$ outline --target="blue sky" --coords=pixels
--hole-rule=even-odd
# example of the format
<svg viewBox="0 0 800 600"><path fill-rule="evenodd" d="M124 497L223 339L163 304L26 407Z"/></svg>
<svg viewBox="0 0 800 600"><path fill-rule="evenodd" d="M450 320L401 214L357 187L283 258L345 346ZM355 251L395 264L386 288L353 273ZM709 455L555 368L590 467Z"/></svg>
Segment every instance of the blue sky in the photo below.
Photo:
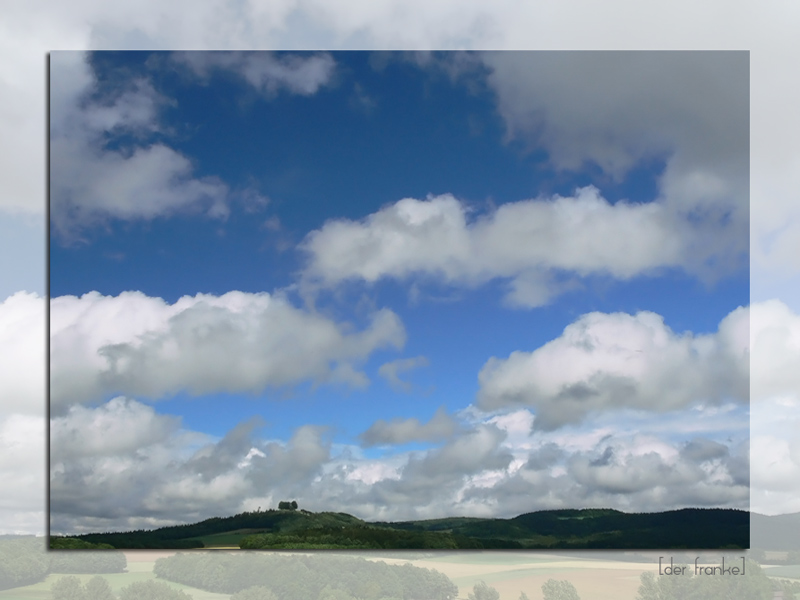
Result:
<svg viewBox="0 0 800 600"><path fill-rule="evenodd" d="M409 518L464 514L508 516L543 508L603 505L626 510L660 510L693 505L747 507L747 481L743 464L748 437L746 333L749 295L747 158L747 53L631 53L193 53L53 53L51 60L51 444L51 526L54 532L153 526L236 512L292 496L312 510L344 510L365 518ZM112 484L124 491L144 481L151 484L134 497L97 499ZM546 449L555 449L546 469L535 468ZM620 472L637 483L620 485ZM118 443L102 441L120 431Z"/></svg>

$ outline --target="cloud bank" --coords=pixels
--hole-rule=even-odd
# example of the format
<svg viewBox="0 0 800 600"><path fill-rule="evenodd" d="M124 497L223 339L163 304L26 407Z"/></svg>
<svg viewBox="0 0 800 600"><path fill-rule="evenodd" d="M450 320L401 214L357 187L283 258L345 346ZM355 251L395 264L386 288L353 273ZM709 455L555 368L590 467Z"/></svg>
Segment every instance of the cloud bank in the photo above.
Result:
<svg viewBox="0 0 800 600"><path fill-rule="evenodd" d="M359 436L364 447L384 445L400 445L412 442L432 442L450 438L456 433L458 426L457 422L447 414L444 408L440 408L428 422L423 425L417 418L401 419L394 419L388 422L382 419L375 422L372 426Z"/></svg>
<svg viewBox="0 0 800 600"><path fill-rule="evenodd" d="M368 519L404 519L452 516L509 516L540 509L604 505L630 511L660 511L689 505L747 507L749 470L747 442L726 442L696 435L687 442L674 442L646 432L602 436L590 430L571 436L516 430L514 421L531 421L519 412L513 418L464 424L445 443L429 450L389 455L380 459L363 459L351 448L333 450L323 428L300 426L288 441L268 441L258 437L259 420L242 421L219 441L178 428L172 417L154 414L150 408L130 399L118 398L96 408L75 407L67 414L53 419L55 442L69 450L69 459L55 453L51 473L53 531L79 531L152 527L275 506L279 500L292 496L306 509L343 511ZM101 441L105 428L122 429L133 414L133 425L122 442ZM121 446L137 435L140 439L137 453L120 452ZM80 429L84 436L69 436Z"/></svg>

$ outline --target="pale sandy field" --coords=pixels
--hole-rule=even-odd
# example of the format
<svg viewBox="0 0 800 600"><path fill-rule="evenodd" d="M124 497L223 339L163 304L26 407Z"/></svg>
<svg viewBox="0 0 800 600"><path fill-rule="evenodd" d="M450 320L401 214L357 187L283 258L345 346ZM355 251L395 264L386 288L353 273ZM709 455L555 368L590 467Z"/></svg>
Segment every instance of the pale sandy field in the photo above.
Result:
<svg viewBox="0 0 800 600"><path fill-rule="evenodd" d="M582 600L634 600L640 583L640 574L645 571L658 572L658 565L649 563L628 563L612 561L573 559L556 555L537 554L529 557L512 553L482 553L459 556L447 555L440 560L435 557L421 559L387 558L376 555L365 554L359 555L371 560L400 565L409 562L415 566L431 569L444 573L459 587L459 598L465 599L476 583L482 580L499 591L501 600L518 600L523 590L531 600L542 600L541 586L549 579L568 580L575 586ZM130 564L130 571L150 570L156 559L176 554L174 551L128 551L124 552Z"/></svg>

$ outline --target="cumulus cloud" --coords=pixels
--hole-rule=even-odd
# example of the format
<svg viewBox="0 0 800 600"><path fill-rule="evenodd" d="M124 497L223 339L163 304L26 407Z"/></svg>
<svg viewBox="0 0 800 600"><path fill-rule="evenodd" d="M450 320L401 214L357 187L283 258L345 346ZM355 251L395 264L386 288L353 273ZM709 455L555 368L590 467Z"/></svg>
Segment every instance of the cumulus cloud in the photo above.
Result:
<svg viewBox="0 0 800 600"><path fill-rule="evenodd" d="M800 511L800 435L800 394L794 389L760 399L753 407L750 426L751 444L752 490L751 503L753 510L766 514L792 513Z"/></svg>
<svg viewBox="0 0 800 600"><path fill-rule="evenodd" d="M658 203L607 202L594 186L577 189L573 197L556 196L503 204L490 214L469 220L469 208L452 196L444 195L421 200L407 198L385 207L361 220L332 220L307 235L300 248L309 256L304 278L308 286L327 286L354 279L371 283L386 277L406 279L414 275L437 279L452 285L475 286L496 278L511 279L507 301L513 305L534 307L548 303L554 296L578 284L574 277L600 273L623 279L654 273L660 268L677 267L693 271L700 268L698 261L721 259L713 249L698 253L692 240L693 232ZM557 279L554 275L560 271L573 276L572 280Z"/></svg>
<svg viewBox="0 0 800 600"><path fill-rule="evenodd" d="M45 529L44 508L44 492L46 484L46 422L38 415L18 414L0 415L0 471L3 481L3 493L0 497L0 533L22 534L27 533L43 534Z"/></svg>
<svg viewBox="0 0 800 600"><path fill-rule="evenodd" d="M632 512L646 512L670 510L687 506L702 507L706 506L748 508L749 490L747 478L741 476L748 471L747 450L739 445L730 450L730 460L694 460L680 453L679 448L662 442L657 450L647 450L648 441L634 438L600 442L592 449L561 453L561 458L550 467L524 468L508 475L491 488L474 487L464 492L465 502L496 501L512 514L542 509L573 508L577 506L604 506Z"/></svg>
<svg viewBox="0 0 800 600"><path fill-rule="evenodd" d="M112 92L101 90L85 54L78 52L53 52L50 59L51 88L50 151L50 215L55 231L65 240L73 240L84 227L104 222L108 219L150 219L183 210L202 210L214 218L228 215L228 187L216 177L196 177L190 159L161 142L151 140L152 135L160 131L158 109L169 100L159 95L147 79L136 79L126 86ZM108 141L131 135L135 142L115 149Z"/></svg>
<svg viewBox="0 0 800 600"><path fill-rule="evenodd" d="M417 441L428 442L437 441L452 437L457 430L458 426L455 420L441 407L427 423L423 424L416 418L402 419L396 418L388 422L382 419L378 420L364 432L360 436L362 443L365 447L384 445L399 445Z"/></svg>
<svg viewBox="0 0 800 600"><path fill-rule="evenodd" d="M732 400L743 403L749 401L749 309L740 307L725 317L714 334L694 335L689 332L679 335L672 331L658 314L645 311L632 315L624 313L588 313L566 327L560 337L531 352L514 351L507 359L490 358L479 373L478 407L487 410L517 405L534 407L536 412L535 427L546 430L581 421L591 413L623 408L660 412L676 410L695 404L714 404Z"/></svg>
<svg viewBox="0 0 800 600"><path fill-rule="evenodd" d="M659 179L658 204L693 234L684 237L682 246L687 256L704 257L693 266L705 278L713 280L731 269L744 266L749 250L749 112L749 55L745 52L551 52L535 54L516 52L480 52L483 64L491 70L486 81L496 95L498 111L505 121L508 139L516 139L527 146L544 149L553 168L577 171L587 164L597 165L607 175L618 180L637 165L660 159L666 165ZM707 262L713 255L716 259L713 266Z"/></svg>
<svg viewBox="0 0 800 600"><path fill-rule="evenodd" d="M454 77L479 69L496 98L498 110L507 126L507 137L546 151L554 169L577 171L590 162L611 178L620 179L635 166L661 161L665 168L659 179L657 197L638 202L608 203L593 186L577 190L571 199L558 196L503 204L495 212L469 223L468 210L449 194L421 200L406 198L358 221L334 220L308 235L301 247L310 255L305 279L328 286L350 278L373 282L384 277L405 278L418 274L454 285L474 286L495 278L510 278L509 305L539 307L578 283L556 278L559 270L578 277L596 273L627 279L667 267L679 267L709 283L747 265L749 246L749 94L747 53L587 53L488 52L456 61L452 55L413 54L422 67L438 66Z"/></svg>
<svg viewBox="0 0 800 600"><path fill-rule="evenodd" d="M217 176L198 176L192 159L166 144L170 131L160 123L161 108L174 103L159 93L146 76L132 77L123 85L112 89L98 80L86 54L81 52L52 52L50 60L50 205L53 230L62 242L74 242L87 227L105 224L108 220L149 220L181 213L203 213L214 219L227 219L233 200L239 201L249 212L263 207L269 200L251 188L233 190ZM175 54L176 60L201 78L216 70L225 69L236 73L268 96L284 88L295 94L311 95L330 80L334 67L333 59L325 53L307 57L289 55L278 58L268 53L216 53L192 52Z"/></svg>
<svg viewBox="0 0 800 600"><path fill-rule="evenodd" d="M180 418L157 414L153 408L130 399L122 397L117 397L95 409L87 408L81 405L72 405L65 415L51 420L50 435L52 454L59 461L71 461L87 456L116 456L134 453L138 450L166 440L180 425ZM95 435L87 434L95 431ZM102 431L102 436L96 434Z"/></svg>
<svg viewBox="0 0 800 600"><path fill-rule="evenodd" d="M751 325L750 336L752 348L752 387L755 400L767 399L789 393L797 395L800 390L800 373L796 367L800 362L800 316L779 300L753 303L751 310Z"/></svg>
<svg viewBox="0 0 800 600"><path fill-rule="evenodd" d="M400 379L399 374L416 368L428 366L429 362L427 358L422 356L405 359L400 359L386 363L380 366L378 371L379 375L388 381L393 389L406 392L411 390L411 384Z"/></svg>
<svg viewBox="0 0 800 600"><path fill-rule="evenodd" d="M287 442L262 441L254 433L262 422L254 417L235 426L220 440L211 440L207 435L180 429L177 417L155 413L151 407L130 399L116 398L95 408L75 407L65 416L52 419L51 496L52 531L80 531L121 530L193 521L214 516L223 516L244 510L243 504L252 500L271 507L282 494L297 495L308 486L325 461L330 460L329 445L321 428L306 426L299 428ZM119 434L120 439L113 439L111 434Z"/></svg>
<svg viewBox="0 0 800 600"><path fill-rule="evenodd" d="M526 421L520 411L459 428L442 446L423 451L388 454L378 459L367 459L346 446L334 450L324 427L300 426L287 441L262 439L258 433L262 421L258 417L242 422L218 440L176 427L175 419L134 400L118 398L94 408L77 407L64 416L53 418L54 437L51 470L51 504L53 532L67 532L159 526L275 506L280 499L295 498L306 509L344 511L368 519L432 518L456 515L508 517L538 509L599 506L635 511L667 510L684 506L726 506L743 508L747 506L749 469L746 443L722 441L719 437L694 436L687 441L673 441L645 432L615 434L590 431L567 436L557 432L523 432L514 421ZM129 422L134 424L119 443L108 439L107 431L121 431ZM120 452L122 446L136 439L140 439L136 452ZM63 435L80 427L83 436ZM148 430L147 423L153 423L156 433Z"/></svg>
<svg viewBox="0 0 800 600"><path fill-rule="evenodd" d="M405 343L405 333L398 316L386 309L376 311L364 330L352 331L320 315L296 308L279 295L232 292L219 296L201 294L183 297L173 304L135 292L126 292L114 297L93 292L80 297L64 296L51 299L51 406L57 413L73 403L90 403L116 393L158 399L183 390L195 395L216 392L255 392L270 386L286 386L309 380L319 383L336 382L362 388L369 381L356 366L376 350L387 346L399 348Z"/></svg>
<svg viewBox="0 0 800 600"><path fill-rule="evenodd" d="M381 470L372 460L368 470L374 476L367 478L349 476L361 469L357 466L328 471L320 480L319 502L357 512L365 518L385 519L434 518L454 515L508 517L535 510L601 506L636 512L669 510L689 506L717 506L747 508L749 496L748 444L696 437L687 442L675 442L647 433L592 435L592 431L566 438L555 432L528 432L525 440L489 422L483 422L462 433L442 447L425 452L409 454L405 464ZM720 445L715 453L704 455L683 451L688 447L709 446Z"/></svg>
<svg viewBox="0 0 800 600"><path fill-rule="evenodd" d="M553 442L547 442L535 450L530 453L525 464L525 468L535 471L540 471L546 469L555 465L564 457L565 453L563 449L557 444Z"/></svg>
<svg viewBox="0 0 800 600"><path fill-rule="evenodd" d="M3 413L26 415L42 415L46 410L46 355L45 351L46 335L46 304L44 299L36 294L24 292L18 292L0 302L0 395Z"/></svg>
<svg viewBox="0 0 800 600"><path fill-rule="evenodd" d="M642 159L661 157L677 152L702 163L719 162L723 159L738 160L740 166L747 164L749 132L749 58L747 52L547 52L533 54L524 52L482 52L479 57L489 70L488 85L495 91L498 111L506 123L508 138L546 149L553 165L559 169L578 170L590 161L615 177L621 177Z"/></svg>
<svg viewBox="0 0 800 600"><path fill-rule="evenodd" d="M330 443L327 439L327 428L318 426L306 425L297 429L286 445L274 442L265 445L262 452L252 457L252 478L259 490L265 492L278 481L291 486L292 496L302 493L304 483L318 474L323 464L330 459Z"/></svg>
<svg viewBox="0 0 800 600"><path fill-rule="evenodd" d="M348 505L366 518L389 519L431 518L464 514L458 500L465 487L469 487L474 479L506 469L512 460L512 455L503 445L507 434L493 424L480 424L462 432L439 448L406 454L404 465L386 471L384 478L367 482L349 476L346 468L343 473L335 472L320 480L317 503L344 508Z"/></svg>
<svg viewBox="0 0 800 600"><path fill-rule="evenodd" d="M751 505L753 510L766 514L792 513L800 511L800 435L800 370L796 369L800 361L800 315L781 300L774 299L763 302L752 302L750 310L751 380L751 399L752 405L750 419L752 476L751 487Z"/></svg>
<svg viewBox="0 0 800 600"><path fill-rule="evenodd" d="M317 53L309 56L304 54L290 54L276 55L270 52L198 52L178 52L172 55L175 61L189 68L194 74L203 79L208 79L214 71L226 71L235 73L266 96L273 96L283 89L299 95L311 95L330 82L335 70L335 61L328 53Z"/></svg>

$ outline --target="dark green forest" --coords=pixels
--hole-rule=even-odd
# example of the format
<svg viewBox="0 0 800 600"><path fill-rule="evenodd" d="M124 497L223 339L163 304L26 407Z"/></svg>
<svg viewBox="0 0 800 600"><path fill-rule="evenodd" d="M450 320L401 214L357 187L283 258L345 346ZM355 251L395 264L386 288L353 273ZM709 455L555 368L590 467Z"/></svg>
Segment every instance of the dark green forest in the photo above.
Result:
<svg viewBox="0 0 800 600"><path fill-rule="evenodd" d="M458 517L417 521L393 522L366 522L346 513L314 512L292 509L246 512L229 517L216 517L192 524L126 532L81 534L70 538L94 544L104 544L121 549L186 549L220 545L235 545L248 549L453 549L740 549L749 547L750 516L747 511L728 509L685 509L656 513L626 513L610 509L554 510L528 513L509 519L489 519ZM53 537L50 544L64 544L63 539Z"/></svg>

